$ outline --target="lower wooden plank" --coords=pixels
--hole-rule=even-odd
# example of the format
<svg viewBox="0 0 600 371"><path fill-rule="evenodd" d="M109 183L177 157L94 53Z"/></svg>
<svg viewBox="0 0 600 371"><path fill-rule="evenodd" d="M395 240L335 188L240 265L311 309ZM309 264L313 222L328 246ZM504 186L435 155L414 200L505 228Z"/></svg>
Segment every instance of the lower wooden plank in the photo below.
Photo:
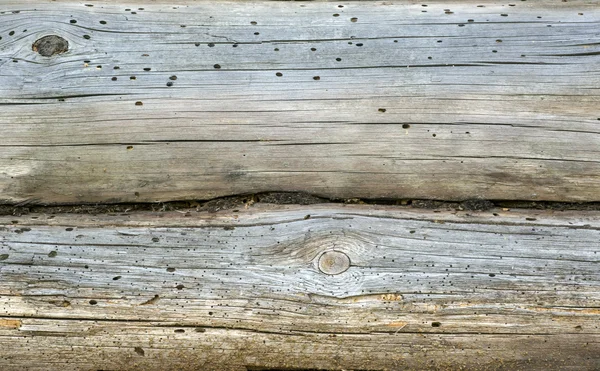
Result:
<svg viewBox="0 0 600 371"><path fill-rule="evenodd" d="M88 215L58 214L33 214L0 217L0 370L45 369L241 370L305 369L342 370L457 369L495 370L598 369L600 365L600 277L598 273L600 229L600 211L571 212L497 209L484 212L425 210L385 206L327 204L304 206L258 205L214 213L187 210Z"/></svg>

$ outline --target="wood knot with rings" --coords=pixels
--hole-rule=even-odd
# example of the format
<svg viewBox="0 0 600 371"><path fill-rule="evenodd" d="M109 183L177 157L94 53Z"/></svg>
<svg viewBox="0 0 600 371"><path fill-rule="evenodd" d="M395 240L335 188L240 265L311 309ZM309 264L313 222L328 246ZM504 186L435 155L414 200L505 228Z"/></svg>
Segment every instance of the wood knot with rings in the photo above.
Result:
<svg viewBox="0 0 600 371"><path fill-rule="evenodd" d="M350 265L350 258L345 253L338 251L327 251L320 255L318 260L318 264L319 270L323 273L330 275L335 275L340 274L344 272L349 269Z"/></svg>

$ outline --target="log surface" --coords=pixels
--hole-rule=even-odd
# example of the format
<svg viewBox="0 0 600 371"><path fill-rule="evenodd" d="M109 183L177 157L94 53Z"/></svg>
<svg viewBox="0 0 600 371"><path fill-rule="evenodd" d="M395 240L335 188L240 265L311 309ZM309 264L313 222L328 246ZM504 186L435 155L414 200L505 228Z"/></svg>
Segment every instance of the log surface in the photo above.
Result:
<svg viewBox="0 0 600 371"><path fill-rule="evenodd" d="M600 8L595 0L546 1L320 2L266 2L160 1L125 5L118 1L5 1L0 2L0 202L50 203L135 202L199 199L264 191L302 191L328 197L467 199L471 198L572 201L600 201L600 96Z"/></svg>
<svg viewBox="0 0 600 371"><path fill-rule="evenodd" d="M358 205L281 206L259 204L238 210L212 213L187 210L97 215L39 214L0 217L0 370L114 370L244 370L291 369L363 370L438 369L503 370L596 370L600 368L600 246L600 213L493 209L489 212L456 212ZM346 255L350 263L345 271L323 273L322 254Z"/></svg>

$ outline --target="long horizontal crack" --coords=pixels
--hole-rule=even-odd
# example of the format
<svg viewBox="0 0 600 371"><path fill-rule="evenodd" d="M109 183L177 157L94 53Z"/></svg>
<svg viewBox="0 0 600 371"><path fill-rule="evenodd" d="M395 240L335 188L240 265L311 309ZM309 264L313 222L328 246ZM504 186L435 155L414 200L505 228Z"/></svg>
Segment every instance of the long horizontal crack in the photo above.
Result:
<svg viewBox="0 0 600 371"><path fill-rule="evenodd" d="M359 204L399 206L421 209L439 209L469 211L487 211L497 208L511 208L545 210L577 210L596 211L600 210L600 202L584 202L580 203L568 202L542 201L469 199L461 201L447 201L416 199L384 199L350 198L339 199L333 198L327 198L300 192L264 192L259 193L228 196L207 200L186 200L150 203L118 203L92 204L86 203L45 205L35 200L21 202L17 204L0 200L0 215L11 215L18 216L33 213L58 214L100 214L125 213L139 211L171 211L195 209L199 211L215 212L220 210L235 209L258 203L268 204L305 205L329 203L342 204Z"/></svg>

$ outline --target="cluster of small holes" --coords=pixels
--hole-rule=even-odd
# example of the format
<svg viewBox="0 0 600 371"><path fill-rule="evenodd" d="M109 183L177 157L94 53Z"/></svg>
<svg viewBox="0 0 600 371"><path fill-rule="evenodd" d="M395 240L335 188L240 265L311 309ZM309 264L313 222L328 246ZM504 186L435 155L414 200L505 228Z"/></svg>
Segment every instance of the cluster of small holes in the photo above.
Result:
<svg viewBox="0 0 600 371"><path fill-rule="evenodd" d="M279 255L286 245L295 247L297 237L286 228L294 223L246 226L236 229L206 228L200 232L187 229L156 230L140 235L131 236L103 233L102 242L112 243L110 251L116 260L108 260L105 249L94 242L96 234L87 235L86 228L67 228L80 243L70 246L60 245L44 252L62 249L51 264L35 264L49 260L44 254L34 254L33 264L6 264L2 273L10 278L12 274L21 276L25 273L33 279L48 280L57 270L75 271L84 282L78 288L102 291L113 290L113 296L126 298L136 304L153 305L159 299L159 294L149 294L150 290L168 290L176 305L162 307L161 310L177 310L189 302L193 306L197 297L214 299L203 302L208 306L197 313L211 316L215 321L236 315L226 309L228 302L216 303L220 299L230 299L235 293L227 290L233 282L240 282L240 289L252 291L258 288L265 291L262 297L248 303L259 321L262 315L271 317L282 310L279 300L264 299L275 296L294 295L305 288L306 271L265 259L263 267L259 258L256 262L261 269L270 272L267 276L248 275L240 266L239 256L246 254L264 254L264 246L281 246L273 252ZM378 262L377 267L362 267L359 275L351 276L338 285L327 281L317 290L324 295L350 295L391 293L381 296L381 307L391 311L405 310L405 305L395 293L399 291L416 296L410 300L437 301L439 293L464 293L467 288L471 291L478 281L466 282L468 278L486 279L486 289L501 289L506 282L496 282L498 276L517 277L523 271L523 284L527 285L530 266L502 264L502 255L515 256L510 246L530 240L517 235L506 235L499 229L477 245L481 251L494 251L494 258L510 272L487 269L489 260L470 259L469 264L458 258L438 262L425 250L434 251L437 247L426 241L432 239L437 244L445 239L442 235L449 234L448 241L453 241L461 232L455 228L430 228L425 222L409 221L410 227L397 229L399 235L409 236L416 244L421 238L423 253L416 254L394 245L373 246L372 256L366 248L362 254L364 258ZM336 228L330 228L330 234L337 229L353 229L353 221L335 220ZM86 302L92 305L104 304L102 310L108 310L113 302L95 298ZM143 244L154 239L167 242L159 251ZM361 284L364 277L377 280L378 287L366 288ZM299 304L297 308L289 308L302 314L313 315L309 306ZM345 312L329 311L323 314L351 320ZM11 260L6 247L0 246L0 260ZM546 259L533 269L544 270L555 260ZM428 327L442 327L447 324L436 321L427 321L422 324ZM180 269L191 269L195 274L175 274L174 264ZM148 281L138 279L142 271L152 274L152 279ZM31 258L29 254L15 254L17 258L29 263ZM67 306L75 305L67 300L60 300L54 305ZM257 244L247 242L260 238L262 248L256 251ZM576 279L570 277L562 280L564 286L573 287L568 281ZM111 268L119 267L123 272L106 273ZM216 285L203 285L207 277ZM337 247L344 248L342 234L336 243L342 241ZM321 247L322 241L318 238L312 245ZM234 254L218 253L227 249L234 250ZM292 282L285 285L269 284L269 282ZM380 223L398 224L384 218ZM182 333L183 327L167 330ZM19 233L28 233L28 228L19 228ZM547 237L547 231L542 231L537 237ZM313 219L304 217L305 223L312 223ZM204 329L198 326L194 331L201 333ZM380 276L381 266L388 268ZM150 284L162 281L164 286ZM473 292L466 301L478 294ZM158 261L167 263L162 268ZM129 242L124 243L123 238L128 238Z"/></svg>
<svg viewBox="0 0 600 371"><path fill-rule="evenodd" d="M443 9L444 14L456 17L460 16L460 11L457 15L452 9ZM466 23L458 23L458 27L463 27L469 23L474 23L475 19L468 19ZM351 41L347 44L362 48L365 44L361 42L352 43ZM343 18L354 23L358 22L358 17ZM499 13L499 12L494 14L497 16L508 17L509 13ZM215 63L212 68L218 70L222 68L221 64ZM260 23L255 20L249 20L250 25L256 26ZM343 10L337 13L333 13L333 17L340 17L345 10ZM166 87L173 87L174 85L173 81L166 81ZM215 43L211 42L205 44L211 48L215 48ZM120 77L114 76L110 77L111 81L118 81ZM105 20L99 20L98 22L103 25L107 25L109 23ZM315 81L319 81L322 77L318 76L314 76L311 78ZM75 24L79 22L75 19L70 19L68 23ZM278 77L282 77L284 76L282 72L277 72L274 74ZM149 66L142 69L146 72L150 72L152 70ZM421 4L422 9L430 9L427 4ZM90 35L84 33L83 38L86 39L91 39ZM336 57L335 62L342 62L342 57ZM494 41L499 44L504 42L501 38ZM309 48L312 52L316 52L318 48L313 47ZM516 7L515 3L509 3L508 7ZM491 53L498 53L499 49L492 49ZM259 35L261 34L257 31L252 30L254 35ZM130 8L124 9L129 12L136 13ZM16 31L10 31L8 35L13 36ZM238 43L233 43L231 47L238 47ZM136 76L130 76L130 80L136 80ZM95 69L101 70L103 66L99 65ZM427 60L432 60L433 56L427 56ZM343 9L344 5L337 5L338 8ZM483 8L485 5L477 5L477 7ZM441 43L445 40L437 40L437 43ZM193 44L198 46L202 44L197 42ZM142 105L139 100L135 105ZM279 48L274 48L273 51L279 51ZM179 27L187 27L184 23ZM521 54L522 58L527 56L525 54ZM393 40L394 43L398 43L398 40ZM139 8L136 10L144 10L144 8ZM537 16L538 20L542 18L541 16ZM583 15L583 13L576 13L579 15ZM119 69L115 65L114 69ZM142 56L148 56L146 53ZM13 62L17 62L16 58ZM86 65L90 62L86 61ZM173 7L176 9L179 7ZM428 10L422 10L425 12Z"/></svg>
<svg viewBox="0 0 600 371"><path fill-rule="evenodd" d="M171 80L166 83L167 88L168 87L170 87L174 86L174 81L178 80L176 75L173 75L169 77L169 80Z"/></svg>

